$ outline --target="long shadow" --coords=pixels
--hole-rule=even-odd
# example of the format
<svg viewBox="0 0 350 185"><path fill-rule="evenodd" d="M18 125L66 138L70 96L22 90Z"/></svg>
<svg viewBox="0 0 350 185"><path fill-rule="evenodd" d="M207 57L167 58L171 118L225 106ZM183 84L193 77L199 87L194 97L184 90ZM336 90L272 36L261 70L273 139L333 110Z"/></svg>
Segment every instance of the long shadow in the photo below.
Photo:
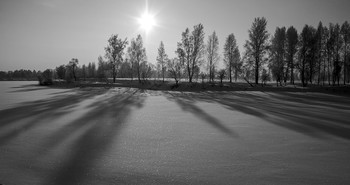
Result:
<svg viewBox="0 0 350 185"><path fill-rule="evenodd" d="M328 134L331 135L346 139L350 139L350 125L348 121L350 117L349 110L341 108L349 106L349 102L338 100L344 98L335 96L333 102L332 99L326 98L330 96L326 94L318 94L323 97L314 97L309 100L309 96L304 96L298 93L295 97L287 93L269 93L267 97L261 92L257 94L245 92L246 93L226 92L206 92L204 93L200 93L197 100L204 101L207 99L229 107L235 110L258 117L276 125L315 137L323 137ZM331 102L334 104L330 105Z"/></svg>
<svg viewBox="0 0 350 185"><path fill-rule="evenodd" d="M169 92L166 94L168 94L167 98L171 101L173 101L177 103L182 109L182 110L187 111L193 114L205 122L224 133L230 136L230 137L237 138L238 136L234 131L227 127L219 121L219 120L207 113L196 105L192 98L183 96L177 96Z"/></svg>
<svg viewBox="0 0 350 185"><path fill-rule="evenodd" d="M85 90L78 90L75 94L65 95L60 95L47 99L36 101L31 102L23 103L17 107L1 110L0 111L0 145L7 143L10 140L29 130L34 127L47 123L54 119L65 115L66 114L70 113L70 109L77 105L81 102L85 100L104 93L108 90L102 89L103 90L95 89L87 89Z"/></svg>
<svg viewBox="0 0 350 185"><path fill-rule="evenodd" d="M281 92L276 93L270 92L264 92L264 93L269 96L267 97L272 100L277 100L289 102L296 103L306 104L316 106L331 108L339 109L343 109L350 110L350 99L346 97L329 94L321 93L309 93Z"/></svg>
<svg viewBox="0 0 350 185"><path fill-rule="evenodd" d="M113 145L115 140L125 123L125 120L131 112L131 107L141 108L145 97L137 93L137 89L124 95L114 95L92 105L92 109L80 118L70 123L52 135L47 141L46 146L55 147L60 142L64 142L64 138L68 138L72 135L76 134L76 132L83 130L85 131L79 135L78 138L67 141L72 149L70 154L65 158L63 165L60 166L56 173L47 179L48 183L53 183L58 185L65 184L76 184L90 177L86 174L94 174L94 167L95 163L110 146Z"/></svg>

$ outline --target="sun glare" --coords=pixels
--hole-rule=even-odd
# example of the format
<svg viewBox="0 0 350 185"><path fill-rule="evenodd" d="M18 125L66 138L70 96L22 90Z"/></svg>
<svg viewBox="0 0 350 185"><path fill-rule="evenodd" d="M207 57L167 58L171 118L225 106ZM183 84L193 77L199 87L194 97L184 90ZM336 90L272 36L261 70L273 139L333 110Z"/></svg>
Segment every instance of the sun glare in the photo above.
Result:
<svg viewBox="0 0 350 185"><path fill-rule="evenodd" d="M141 29L146 30L144 31L149 32L156 24L156 22L154 16L150 14L147 12L145 12L138 20L138 21L140 25Z"/></svg>

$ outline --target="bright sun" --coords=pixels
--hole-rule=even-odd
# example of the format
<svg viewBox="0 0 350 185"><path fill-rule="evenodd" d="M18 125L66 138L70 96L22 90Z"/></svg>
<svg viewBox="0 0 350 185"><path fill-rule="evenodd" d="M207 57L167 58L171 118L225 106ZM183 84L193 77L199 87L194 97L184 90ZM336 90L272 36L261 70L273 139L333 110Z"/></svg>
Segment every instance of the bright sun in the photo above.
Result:
<svg viewBox="0 0 350 185"><path fill-rule="evenodd" d="M150 14L147 12L145 12L138 20L138 21L140 25L141 29L146 30L144 31L149 32L156 24L156 22L154 16Z"/></svg>

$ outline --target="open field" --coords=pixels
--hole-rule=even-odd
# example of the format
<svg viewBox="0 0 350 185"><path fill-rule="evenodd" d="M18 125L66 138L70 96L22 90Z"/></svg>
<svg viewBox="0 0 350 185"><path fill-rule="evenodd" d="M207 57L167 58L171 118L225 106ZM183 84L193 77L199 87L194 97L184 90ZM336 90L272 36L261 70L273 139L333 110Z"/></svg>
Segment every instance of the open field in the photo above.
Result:
<svg viewBox="0 0 350 185"><path fill-rule="evenodd" d="M93 87L58 89L40 87L27 82L20 84L7 84L6 89L1 89L0 116L0 184L9 185L14 184L51 184L55 185L70 184L350 184L350 159L350 99L343 95L320 92L309 92L304 90L284 91L253 89L237 89L233 91L222 89L218 91L209 90L196 92L163 90L153 90L124 87Z"/></svg>

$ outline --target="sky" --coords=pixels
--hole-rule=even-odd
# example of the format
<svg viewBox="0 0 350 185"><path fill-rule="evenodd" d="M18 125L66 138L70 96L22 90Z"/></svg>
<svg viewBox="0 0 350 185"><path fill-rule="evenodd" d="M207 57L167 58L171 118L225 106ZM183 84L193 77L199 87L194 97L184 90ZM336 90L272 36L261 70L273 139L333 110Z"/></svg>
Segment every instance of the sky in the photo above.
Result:
<svg viewBox="0 0 350 185"><path fill-rule="evenodd" d="M226 38L231 32L235 35L241 54L244 50L243 46L248 37L248 31L255 17L267 17L267 29L271 35L277 27L286 26L293 26L300 32L305 24L311 25L316 27L321 20L327 26L330 22L341 24L346 21L350 21L350 0L344 0L147 0L25 0L0 0L0 71L22 69L39 70L52 69L60 65L68 63L71 58L78 58L80 65L96 62L99 55L104 56L108 38L113 34L117 34L122 38L130 40L141 33L147 53L148 62L156 64L157 49L163 40L166 52L171 58L176 56L175 52L177 44L181 39L181 33L187 28L193 29L193 26L202 23L205 31L205 43L210 34L215 30L219 38L220 53L222 56L222 49ZM154 15L156 26L146 33L140 26L138 19L145 11L147 6L150 13Z"/></svg>

